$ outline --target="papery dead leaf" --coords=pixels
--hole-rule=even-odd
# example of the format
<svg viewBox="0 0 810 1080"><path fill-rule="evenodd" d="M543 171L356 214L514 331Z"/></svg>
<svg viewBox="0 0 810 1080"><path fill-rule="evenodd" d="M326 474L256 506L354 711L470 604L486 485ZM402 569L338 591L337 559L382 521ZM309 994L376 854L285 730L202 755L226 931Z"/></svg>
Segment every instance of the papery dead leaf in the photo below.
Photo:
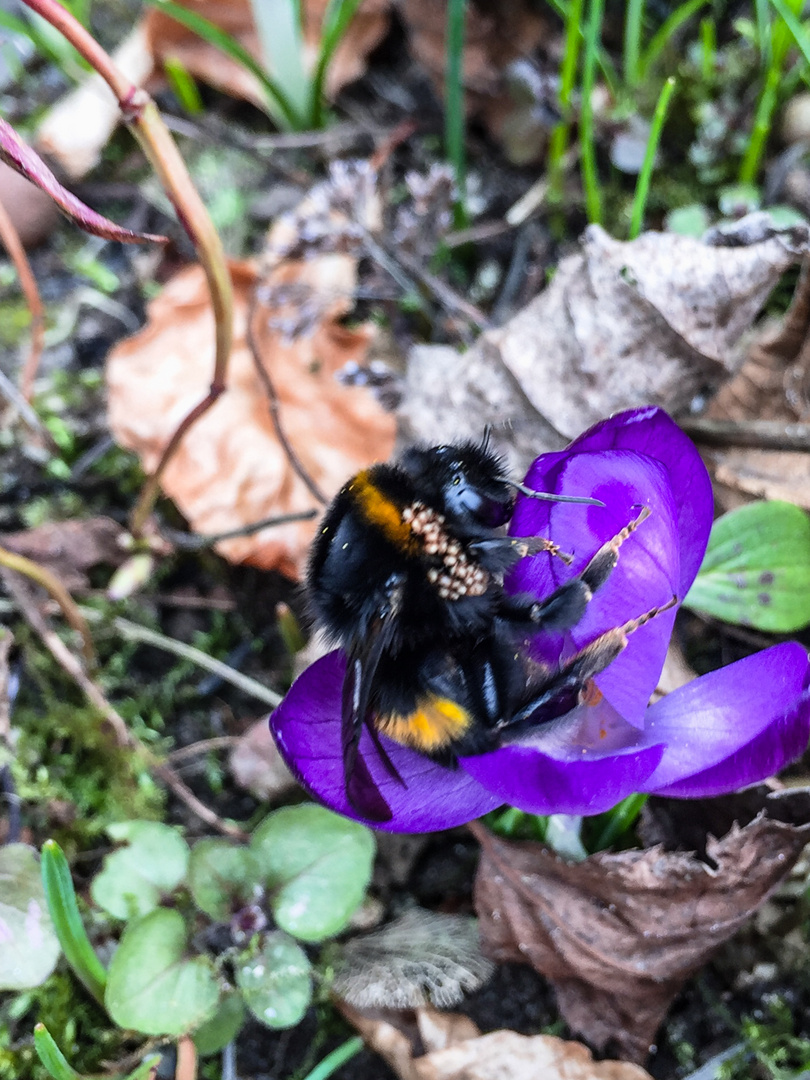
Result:
<svg viewBox="0 0 810 1080"><path fill-rule="evenodd" d="M792 825L765 815L773 808L766 798L762 815L742 828L736 825L720 840L707 838L705 863L692 855L654 847L646 850L596 854L579 863L567 863L541 844L503 841L479 826L475 830L482 844L482 857L474 889L485 952L496 960L527 962L554 984L560 1010L569 1025L599 1049L613 1044L630 1060L643 1061L672 999L689 976L751 916L791 869L810 836L810 824Z"/></svg>
<svg viewBox="0 0 810 1080"><path fill-rule="evenodd" d="M715 247L675 234L646 233L632 242L615 241L596 225L584 233L581 252L562 260L550 285L503 327L485 332L458 364L435 352L436 364L423 349L414 358L422 378L409 379L404 409L415 433L426 438L429 427L443 431L474 422L479 430L490 419L499 427L515 413L518 436L530 435L534 454L560 448L562 436L570 439L598 420L621 409L654 404L676 413L688 405L695 395L730 378L744 361L739 345L782 273L807 251L810 229L771 230L770 235L747 246ZM488 397L497 399L494 410L477 402ZM458 407L462 410L455 420L449 414Z"/></svg>
<svg viewBox="0 0 810 1080"><path fill-rule="evenodd" d="M237 785L253 794L259 801L268 802L277 799L295 787L296 782L280 755L265 718L255 722L241 737L229 754L229 768Z"/></svg>
<svg viewBox="0 0 810 1080"><path fill-rule="evenodd" d="M125 532L112 518L96 517L94 518L45 523L30 530L3 534L0 538L1 545L16 554L24 556L51 571L69 591L86 589L88 585L87 571L100 563L117 566L128 556L120 542Z"/></svg>
<svg viewBox="0 0 810 1080"><path fill-rule="evenodd" d="M157 60L176 59L195 77L233 96L246 99L264 109L266 98L257 79L238 63L159 10L150 10L145 22L148 45ZM388 31L390 0L364 0L336 49L327 72L325 89L328 97L333 98L342 87L360 77L365 70L367 56L381 41ZM231 36L258 60L262 58L249 0L180 0L183 6L213 22ZM327 0L303 0L301 7L308 64L314 67Z"/></svg>
<svg viewBox="0 0 810 1080"><path fill-rule="evenodd" d="M507 126L524 107L511 96L507 71L512 63L531 56L542 41L551 36L551 27L529 0L509 0L498 4L468 5L466 12L462 77L465 90L465 104L468 115L481 118L495 138L503 138ZM447 19L447 3L434 0L399 0L398 11L407 29L410 51L428 73L439 97L443 99L447 57L446 39ZM523 158L522 163L536 159L543 145L542 139L537 146L537 152Z"/></svg>
<svg viewBox="0 0 810 1080"><path fill-rule="evenodd" d="M380 1055L402 1080L553 1080L650 1080L649 1074L637 1065L616 1061L595 1062L587 1048L578 1043L546 1035L524 1036L512 1031L502 1030L483 1035L467 1017L424 1009L416 1010L416 1029L409 1014L367 1014L342 1006L341 1011L362 1035L368 1045Z"/></svg>
<svg viewBox="0 0 810 1080"><path fill-rule="evenodd" d="M264 281L262 295L252 313L255 346L275 390L281 422L290 445L314 482L329 498L358 468L391 455L395 422L364 388L344 387L332 376L348 362L362 363L374 333L370 325L349 329L338 320L350 307L356 266L352 256L338 254L278 265ZM258 374L246 336L253 295L259 279L253 262L231 264L235 295L235 332L225 394L190 430L164 473L163 490L174 499L198 533L221 533L277 515L309 510L318 505L277 438L263 379ZM193 266L177 275L150 306L148 326L114 349L107 362L110 426L118 441L139 453L147 471L152 471L178 422L205 396L213 369L213 325L203 270ZM247 562L295 577L300 573L316 524L308 520L266 528L252 535L219 542L216 549L233 562ZM300 312L306 303L309 317L293 339L279 313Z"/></svg>

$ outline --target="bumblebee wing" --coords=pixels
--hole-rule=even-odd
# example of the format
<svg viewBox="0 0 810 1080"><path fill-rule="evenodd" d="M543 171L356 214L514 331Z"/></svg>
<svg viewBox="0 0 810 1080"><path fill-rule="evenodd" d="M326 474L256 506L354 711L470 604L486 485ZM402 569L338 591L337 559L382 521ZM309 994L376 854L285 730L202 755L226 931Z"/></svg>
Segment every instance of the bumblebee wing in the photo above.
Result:
<svg viewBox="0 0 810 1080"><path fill-rule="evenodd" d="M404 578L400 575L392 575L387 582L378 613L364 641L359 643L351 650L343 686L341 718L342 749L346 790L349 801L358 812L371 820L382 821L390 820L392 813L359 752L359 743L364 724L368 726L376 749L388 773L398 781L404 784L390 758L380 743L377 732L369 720L369 703L375 675L381 657L395 640Z"/></svg>

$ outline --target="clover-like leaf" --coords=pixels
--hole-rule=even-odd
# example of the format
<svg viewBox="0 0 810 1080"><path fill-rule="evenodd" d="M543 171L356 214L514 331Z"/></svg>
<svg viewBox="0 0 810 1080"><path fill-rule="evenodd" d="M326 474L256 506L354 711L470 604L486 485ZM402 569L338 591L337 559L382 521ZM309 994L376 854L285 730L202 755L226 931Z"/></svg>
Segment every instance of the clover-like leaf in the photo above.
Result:
<svg viewBox="0 0 810 1080"><path fill-rule="evenodd" d="M753 502L732 511L715 521L704 560L697 577L684 602L686 606L705 612L725 621L771 632L792 632L810 623L810 521L804 511L790 503L779 501Z"/></svg>
<svg viewBox="0 0 810 1080"><path fill-rule="evenodd" d="M0 990L22 990L38 986L52 973L61 950L48 912L36 851L24 844L16 843L0 847Z"/></svg>
<svg viewBox="0 0 810 1080"><path fill-rule="evenodd" d="M363 898L370 878L374 853L373 835L366 827L313 804L305 804L279 810L271 814L253 834L250 846L256 855L264 879L271 894L271 905L277 925L295 937L312 942L334 935L344 928Z"/></svg>
<svg viewBox="0 0 810 1080"><path fill-rule="evenodd" d="M242 992L245 1003L253 1015L265 1025L272 1028L286 1028L294 1026L301 1020L309 1005L312 994L311 967L308 958L299 945L282 932L275 932L267 935L259 946L243 953L235 967L236 982Z"/></svg>
<svg viewBox="0 0 810 1080"><path fill-rule="evenodd" d="M260 873L255 855L249 848L235 845L225 840L209 837L200 841L192 848L188 869L188 880L193 899L199 908L214 919L225 920L237 909L252 900L254 891L260 883Z"/></svg>
<svg viewBox="0 0 810 1080"><path fill-rule="evenodd" d="M245 1008L242 996L235 990L222 998L214 1015L197 1029L192 1036L198 1053L202 1056L208 1056L218 1052L235 1039L245 1020Z"/></svg>
<svg viewBox="0 0 810 1080"><path fill-rule="evenodd" d="M160 908L130 924L125 931L110 966L104 1003L113 1021L121 1027L152 1035L177 1035L194 1030L215 1014L220 995L220 985L209 961L203 957L187 958L186 929L182 917L174 910Z"/></svg>
<svg viewBox="0 0 810 1080"><path fill-rule="evenodd" d="M91 883L91 895L96 903L115 917L123 919L141 916L156 908L163 897L177 887L185 878L189 860L189 847L176 829L157 822L145 821L130 821L113 824L106 830L114 840L125 841L129 845L105 857L102 870Z"/></svg>

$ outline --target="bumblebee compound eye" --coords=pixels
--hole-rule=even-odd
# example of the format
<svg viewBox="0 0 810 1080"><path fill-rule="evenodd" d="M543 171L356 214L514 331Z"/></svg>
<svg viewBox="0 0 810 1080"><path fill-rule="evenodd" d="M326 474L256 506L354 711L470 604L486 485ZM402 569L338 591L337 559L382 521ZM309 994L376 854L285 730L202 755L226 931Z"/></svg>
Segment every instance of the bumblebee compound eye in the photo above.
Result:
<svg viewBox="0 0 810 1080"><path fill-rule="evenodd" d="M513 494L506 485L491 485L490 490L486 491L473 483L461 472L455 472L445 490L444 497L448 514L460 518L472 519L475 523L488 527L497 527L509 521L512 515L514 504ZM502 486L502 490L496 489Z"/></svg>

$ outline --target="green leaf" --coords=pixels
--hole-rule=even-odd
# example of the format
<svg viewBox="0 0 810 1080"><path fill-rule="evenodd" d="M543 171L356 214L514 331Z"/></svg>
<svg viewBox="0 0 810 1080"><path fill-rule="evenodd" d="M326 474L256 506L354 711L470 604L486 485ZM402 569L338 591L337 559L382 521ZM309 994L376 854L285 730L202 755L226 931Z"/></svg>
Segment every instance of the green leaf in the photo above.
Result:
<svg viewBox="0 0 810 1080"><path fill-rule="evenodd" d="M79 912L69 866L62 850L54 840L43 843L41 865L42 881L49 911L57 937L70 967L87 989L99 1003L103 1003L107 975L104 967L96 955L88 938Z"/></svg>
<svg viewBox="0 0 810 1080"><path fill-rule="evenodd" d="M109 826L107 832L115 840L128 842L128 846L105 857L102 870L91 883L91 895L97 904L112 915L121 919L133 918L146 914L158 906L164 896L170 893L185 879L189 858L189 847L176 829L152 821L128 821Z"/></svg>
<svg viewBox="0 0 810 1080"><path fill-rule="evenodd" d="M260 947L243 953L235 967L235 977L248 1008L258 1020L270 1028L287 1028L296 1025L303 1017L310 1003L312 994L311 967L307 956L299 946L283 933L275 932L266 936Z"/></svg>
<svg viewBox="0 0 810 1080"><path fill-rule="evenodd" d="M204 957L186 958L186 929L180 914L173 910L160 908L127 926L110 965L105 1002L110 1017L121 1027L152 1035L179 1035L197 1028L214 1014L219 1001L220 985L209 961Z"/></svg>
<svg viewBox="0 0 810 1080"><path fill-rule="evenodd" d="M80 1074L71 1067L48 1030L43 1024L39 1023L34 1028L34 1043L36 1052L42 1064L54 1080L81 1080Z"/></svg>
<svg viewBox="0 0 810 1080"><path fill-rule="evenodd" d="M277 925L292 935L306 941L319 941L341 931L363 899L370 878L374 854L373 834L364 826L343 818L319 806L305 804L273 812L254 832L250 846L255 853L268 888L272 893L271 906Z"/></svg>
<svg viewBox="0 0 810 1080"><path fill-rule="evenodd" d="M192 850L188 868L188 879L193 899L199 908L215 920L227 920L233 912L252 900L254 891L260 886L261 879L255 854L245 847L239 847L225 840L211 838L202 840L196 844Z"/></svg>
<svg viewBox="0 0 810 1080"><path fill-rule="evenodd" d="M0 990L22 990L39 986L53 971L61 950L48 911L38 858L35 850L20 842L0 847Z"/></svg>
<svg viewBox="0 0 810 1080"><path fill-rule="evenodd" d="M751 503L727 514L714 522L705 558L697 577L684 602L685 606L707 613L728 622L772 632L792 632L810 623L810 523L806 514L793 504L777 501Z"/></svg>
<svg viewBox="0 0 810 1080"><path fill-rule="evenodd" d="M244 1022L245 1016L245 1008L243 1000L239 993L233 992L223 997L215 1014L194 1032L193 1041L200 1056L207 1056L217 1053L235 1039Z"/></svg>

